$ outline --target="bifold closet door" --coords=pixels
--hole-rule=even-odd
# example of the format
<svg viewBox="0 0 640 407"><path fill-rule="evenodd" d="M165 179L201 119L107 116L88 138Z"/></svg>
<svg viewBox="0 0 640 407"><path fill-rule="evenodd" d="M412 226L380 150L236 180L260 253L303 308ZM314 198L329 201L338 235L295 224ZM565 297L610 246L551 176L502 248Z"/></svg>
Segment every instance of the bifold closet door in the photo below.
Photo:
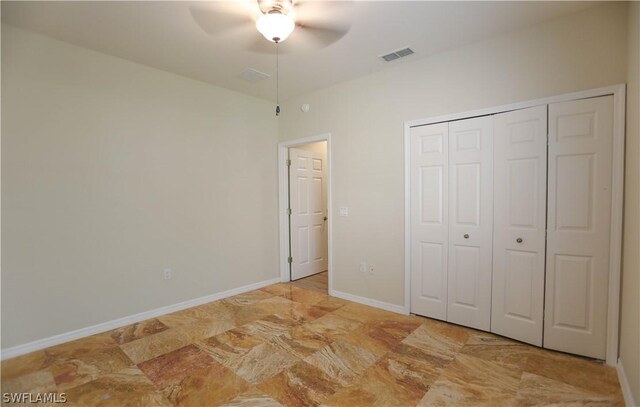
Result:
<svg viewBox="0 0 640 407"><path fill-rule="evenodd" d="M412 128L410 137L411 225L411 311L418 314L439 319L446 320L447 314L447 283L448 185L448 122Z"/></svg>
<svg viewBox="0 0 640 407"><path fill-rule="evenodd" d="M492 309L491 332L542 347L544 295L545 258L547 140L547 105L494 115L494 227Z"/></svg>
<svg viewBox="0 0 640 407"><path fill-rule="evenodd" d="M549 105L549 146L547 267L546 272L544 347L567 352L603 359L606 355L611 207L612 147L613 133L613 96L606 96Z"/></svg>
<svg viewBox="0 0 640 407"><path fill-rule="evenodd" d="M493 188L492 157L493 149L492 116L450 122L449 126L449 249L447 311L447 321L483 330L490 330L491 306L492 242Z"/></svg>

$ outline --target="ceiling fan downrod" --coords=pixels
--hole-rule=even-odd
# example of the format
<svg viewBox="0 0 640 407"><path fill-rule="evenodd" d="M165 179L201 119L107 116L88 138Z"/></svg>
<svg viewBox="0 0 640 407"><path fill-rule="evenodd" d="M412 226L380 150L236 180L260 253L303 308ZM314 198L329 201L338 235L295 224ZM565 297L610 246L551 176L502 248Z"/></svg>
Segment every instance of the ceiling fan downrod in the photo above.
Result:
<svg viewBox="0 0 640 407"><path fill-rule="evenodd" d="M281 111L279 103L279 56L278 45L279 41L273 41L275 42L276 52L276 109L275 113L276 117L278 117Z"/></svg>

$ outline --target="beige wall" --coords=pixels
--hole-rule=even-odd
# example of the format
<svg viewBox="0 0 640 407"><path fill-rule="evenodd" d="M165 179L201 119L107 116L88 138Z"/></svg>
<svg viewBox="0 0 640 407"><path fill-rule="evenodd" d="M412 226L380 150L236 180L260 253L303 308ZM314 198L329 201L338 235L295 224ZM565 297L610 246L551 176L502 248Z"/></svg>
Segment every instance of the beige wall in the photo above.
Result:
<svg viewBox="0 0 640 407"><path fill-rule="evenodd" d="M394 304L404 305L404 195L403 126L405 121L449 113L459 112L626 82L627 5L613 2L580 13L484 42L414 61L396 61L390 69L293 99L284 104L279 139L286 140L326 133L332 133L332 170L333 214L342 206L349 206L349 216L334 218L333 241L334 289ZM376 272L372 275L358 273L359 261L365 261L375 266ZM298 107L309 102L312 110L303 114Z"/></svg>
<svg viewBox="0 0 640 407"><path fill-rule="evenodd" d="M2 344L5 348L109 320L278 277L277 172L277 124L271 103L2 25ZM165 282L162 278L163 267L173 268L173 278Z"/></svg>
<svg viewBox="0 0 640 407"><path fill-rule="evenodd" d="M629 6L628 55L626 149L624 235L621 311L620 351L620 360L624 368L635 402L640 404L640 60L640 3L635 2Z"/></svg>

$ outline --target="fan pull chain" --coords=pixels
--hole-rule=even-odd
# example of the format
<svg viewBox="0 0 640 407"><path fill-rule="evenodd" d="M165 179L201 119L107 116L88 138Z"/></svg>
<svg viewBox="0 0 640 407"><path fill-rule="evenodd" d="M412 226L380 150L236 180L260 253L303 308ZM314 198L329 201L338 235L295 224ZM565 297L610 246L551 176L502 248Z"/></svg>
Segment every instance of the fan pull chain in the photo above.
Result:
<svg viewBox="0 0 640 407"><path fill-rule="evenodd" d="M279 52L278 43L276 40L275 44L276 48L276 105L277 103L276 110L276 116L279 116L280 112L279 97Z"/></svg>

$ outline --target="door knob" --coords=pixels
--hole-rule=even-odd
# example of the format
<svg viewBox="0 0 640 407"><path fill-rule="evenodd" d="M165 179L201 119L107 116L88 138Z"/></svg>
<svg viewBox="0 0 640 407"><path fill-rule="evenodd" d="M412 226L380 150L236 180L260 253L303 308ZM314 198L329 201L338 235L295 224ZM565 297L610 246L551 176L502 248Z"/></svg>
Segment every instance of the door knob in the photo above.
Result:
<svg viewBox="0 0 640 407"><path fill-rule="evenodd" d="M523 241L523 239L521 238L517 238L516 241L518 243L522 243Z"/></svg>
<svg viewBox="0 0 640 407"><path fill-rule="evenodd" d="M469 238L469 234L464 234L464 238L467 239Z"/></svg>
<svg viewBox="0 0 640 407"><path fill-rule="evenodd" d="M326 215L324 218L324 221L327 221L328 219L328 218Z"/></svg>

